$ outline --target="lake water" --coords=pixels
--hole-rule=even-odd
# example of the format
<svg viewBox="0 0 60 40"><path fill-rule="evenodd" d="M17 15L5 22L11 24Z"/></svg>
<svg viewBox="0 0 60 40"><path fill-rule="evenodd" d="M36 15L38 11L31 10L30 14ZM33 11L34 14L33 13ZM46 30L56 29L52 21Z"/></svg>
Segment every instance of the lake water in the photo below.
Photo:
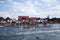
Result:
<svg viewBox="0 0 60 40"><path fill-rule="evenodd" d="M60 40L60 24L50 24L50 26L47 27L45 26L43 28L42 26L38 26L36 25L36 26L34 26L35 27L31 26L31 28L21 28L25 26L4 26L4 27L0 27L0 40ZM33 27L33 28L32 27Z"/></svg>

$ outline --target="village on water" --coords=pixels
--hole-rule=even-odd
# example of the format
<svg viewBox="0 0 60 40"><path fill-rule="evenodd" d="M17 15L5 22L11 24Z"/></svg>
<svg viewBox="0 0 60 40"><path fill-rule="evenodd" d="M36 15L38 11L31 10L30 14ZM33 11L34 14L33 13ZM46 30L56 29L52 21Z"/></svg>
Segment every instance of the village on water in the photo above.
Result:
<svg viewBox="0 0 60 40"><path fill-rule="evenodd" d="M14 19L12 19L9 17L6 18L0 17L0 26L4 25L2 26L7 25L21 25L22 24L27 25L32 24L30 25L41 24L53 24L60 23L59 19L60 21L60 18L49 18L49 16L45 18L32 17L26 16L18 16L18 20Z"/></svg>

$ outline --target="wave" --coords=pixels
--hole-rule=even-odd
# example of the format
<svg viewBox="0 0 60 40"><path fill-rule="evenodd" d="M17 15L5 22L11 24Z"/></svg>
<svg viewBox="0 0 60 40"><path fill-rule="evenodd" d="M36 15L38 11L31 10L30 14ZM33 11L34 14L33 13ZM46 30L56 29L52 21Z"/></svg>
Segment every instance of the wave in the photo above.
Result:
<svg viewBox="0 0 60 40"><path fill-rule="evenodd" d="M35 34L46 33L55 33L53 32L57 33L56 32L60 33L60 30L51 30L47 31L33 31L21 32L17 33L5 34L7 33L3 34L0 34L1 35L24 35Z"/></svg>
<svg viewBox="0 0 60 40"><path fill-rule="evenodd" d="M34 31L28 32L16 33L16 35L18 35L25 34L23 35L34 34L45 33L49 33L60 32L60 30L51 30L49 31Z"/></svg>
<svg viewBox="0 0 60 40"><path fill-rule="evenodd" d="M0 27L4 27L5 26L0 26Z"/></svg>

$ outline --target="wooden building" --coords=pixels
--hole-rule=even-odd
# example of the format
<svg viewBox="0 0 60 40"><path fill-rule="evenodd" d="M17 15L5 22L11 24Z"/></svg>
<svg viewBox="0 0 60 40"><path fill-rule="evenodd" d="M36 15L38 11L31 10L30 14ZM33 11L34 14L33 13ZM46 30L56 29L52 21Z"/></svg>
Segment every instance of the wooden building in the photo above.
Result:
<svg viewBox="0 0 60 40"><path fill-rule="evenodd" d="M20 24L28 24L29 20L29 16L18 16L18 20Z"/></svg>
<svg viewBox="0 0 60 40"><path fill-rule="evenodd" d="M32 24L36 24L37 23L37 19L39 18L35 17L32 17L30 18L29 19L30 23Z"/></svg>

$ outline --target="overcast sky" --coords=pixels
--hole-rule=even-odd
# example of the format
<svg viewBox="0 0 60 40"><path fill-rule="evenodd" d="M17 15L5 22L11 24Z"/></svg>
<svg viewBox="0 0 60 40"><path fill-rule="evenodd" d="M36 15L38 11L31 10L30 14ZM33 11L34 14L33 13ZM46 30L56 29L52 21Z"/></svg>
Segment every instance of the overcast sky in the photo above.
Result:
<svg viewBox="0 0 60 40"><path fill-rule="evenodd" d="M0 16L5 17L9 17L18 19L17 18L17 17L22 15L23 16L29 16L32 17L30 16L37 17L44 18L48 16L48 14L51 18L54 17L60 17L60 0L0 0Z"/></svg>

